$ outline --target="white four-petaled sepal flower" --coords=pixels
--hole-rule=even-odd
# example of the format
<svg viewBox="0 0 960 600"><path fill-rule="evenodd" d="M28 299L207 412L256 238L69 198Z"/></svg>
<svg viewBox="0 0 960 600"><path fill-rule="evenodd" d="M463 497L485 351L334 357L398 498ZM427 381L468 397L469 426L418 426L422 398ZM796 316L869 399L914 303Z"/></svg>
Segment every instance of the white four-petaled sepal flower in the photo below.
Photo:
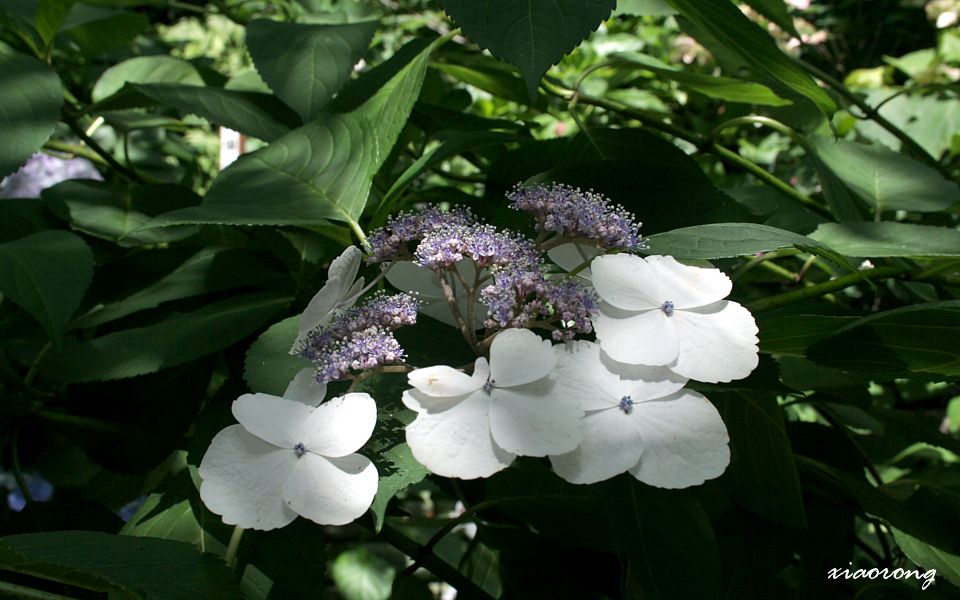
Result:
<svg viewBox="0 0 960 600"><path fill-rule="evenodd" d="M643 483L664 488L682 488L700 484L723 473L730 460L728 432L716 408L700 394L684 389L685 380L663 367L631 367L621 374L611 371L618 365L607 360L596 343L578 341L556 346L558 391L579 398L585 413L582 423L582 443L572 452L550 457L555 472L571 483L586 484L602 481L627 471Z"/></svg>
<svg viewBox="0 0 960 600"><path fill-rule="evenodd" d="M350 393L314 407L297 401L260 393L241 396L231 407L239 424L225 428L215 436L199 467L201 499L210 510L222 516L225 523L251 529L268 530L286 526L299 515L320 524L341 525L352 522L369 508L377 491L378 473L371 461L355 452L369 439L376 422L376 404L367 393Z"/></svg>
<svg viewBox="0 0 960 600"><path fill-rule="evenodd" d="M406 438L415 458L435 474L465 479L486 477L510 465L517 455L542 456L572 451L580 441L580 422L583 412L575 396L557 393L556 381L551 375L557 360L551 345L529 330L509 329L498 334L491 345L489 362L483 358L477 359L472 377L447 366L436 366L413 371L407 376L413 388L403 393L404 404L419 414L406 430Z"/></svg>
<svg viewBox="0 0 960 600"><path fill-rule="evenodd" d="M719 270L683 265L670 256L651 256L644 258L626 254L598 256L591 264L592 282L602 302L593 323L601 347L613 360L634 365L665 366L684 377L703 382L725 382L746 377L758 364L758 329L751 313L737 302L723 300L732 290L731 280Z"/></svg>
<svg viewBox="0 0 960 600"><path fill-rule="evenodd" d="M300 317L298 335L292 347L293 351L301 346L310 331L329 323L337 311L352 307L361 294L364 284L364 278L356 279L362 260L363 252L355 246L349 246L331 263L326 284L315 294Z"/></svg>

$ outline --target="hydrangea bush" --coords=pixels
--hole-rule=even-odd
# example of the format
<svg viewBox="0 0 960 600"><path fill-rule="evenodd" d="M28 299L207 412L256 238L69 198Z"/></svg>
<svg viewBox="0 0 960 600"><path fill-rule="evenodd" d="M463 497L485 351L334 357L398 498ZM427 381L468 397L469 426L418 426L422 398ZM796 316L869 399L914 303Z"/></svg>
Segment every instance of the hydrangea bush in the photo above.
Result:
<svg viewBox="0 0 960 600"><path fill-rule="evenodd" d="M956 86L960 36L951 2L884 3L883 22L865 24L858 3L694 0L470 0L19 1L0 3L0 477L9 500L0 516L0 596L31 598L281 599L568 598L807 598L950 597L960 593L960 387L960 181Z"/></svg>

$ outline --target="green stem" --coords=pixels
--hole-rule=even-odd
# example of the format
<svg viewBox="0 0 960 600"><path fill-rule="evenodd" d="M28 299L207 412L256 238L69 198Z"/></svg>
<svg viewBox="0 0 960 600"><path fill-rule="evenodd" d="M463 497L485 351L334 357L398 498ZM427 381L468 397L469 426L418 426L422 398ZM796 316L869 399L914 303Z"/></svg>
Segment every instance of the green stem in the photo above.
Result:
<svg viewBox="0 0 960 600"><path fill-rule="evenodd" d="M63 119L76 136L88 147L94 152L101 157L103 161L127 179L134 182L142 182L142 179L135 173L131 171L121 164L107 151L101 146L91 137L86 132L77 122L74 118L64 114Z"/></svg>
<svg viewBox="0 0 960 600"><path fill-rule="evenodd" d="M30 600L77 600L75 598L27 587L11 583L0 581L0 597L11 598L18 598Z"/></svg>
<svg viewBox="0 0 960 600"><path fill-rule="evenodd" d="M842 82L816 67L801 60L796 60L798 65L812 75L830 86L833 90L852 104L858 107L869 118L900 140L904 147L909 148L913 154L941 173L946 179L952 179L949 171L937 160L933 157L917 142L898 127L881 115L865 101L847 88Z"/></svg>
<svg viewBox="0 0 960 600"><path fill-rule="evenodd" d="M707 150L729 163L739 167L752 175L762 182L782 193L815 213L832 221L835 220L832 214L818 203L770 173L755 163L724 147L715 142Z"/></svg>
<svg viewBox="0 0 960 600"><path fill-rule="evenodd" d="M39 351L30 368L24 378L24 383L27 387L31 387L38 374L40 365L47 353L51 350L53 343L48 341L45 346Z"/></svg>
<svg viewBox="0 0 960 600"><path fill-rule="evenodd" d="M345 215L347 224L360 243L364 250L368 253L370 252L372 248L363 230L360 226L358 222L351 217Z"/></svg>
<svg viewBox="0 0 960 600"><path fill-rule="evenodd" d="M241 538L244 530L240 525L235 526L228 544L224 558L227 566L233 569L236 563L237 554Z"/></svg>
<svg viewBox="0 0 960 600"><path fill-rule="evenodd" d="M379 534L382 539L395 548L409 557L418 557L421 565L440 579L448 583L458 590L458 598L491 600L494 598L456 569L432 553L421 556L419 544L388 524L384 524Z"/></svg>
<svg viewBox="0 0 960 600"><path fill-rule="evenodd" d="M108 164L102 157L85 146L77 145L54 140L50 140L43 145L44 149L86 159L96 163L105 165Z"/></svg>
<svg viewBox="0 0 960 600"><path fill-rule="evenodd" d="M747 305L748 310L755 313L777 308L832 293L865 280L869 281L880 279L892 278L910 271L907 267L888 266L860 271L808 287L757 300Z"/></svg>

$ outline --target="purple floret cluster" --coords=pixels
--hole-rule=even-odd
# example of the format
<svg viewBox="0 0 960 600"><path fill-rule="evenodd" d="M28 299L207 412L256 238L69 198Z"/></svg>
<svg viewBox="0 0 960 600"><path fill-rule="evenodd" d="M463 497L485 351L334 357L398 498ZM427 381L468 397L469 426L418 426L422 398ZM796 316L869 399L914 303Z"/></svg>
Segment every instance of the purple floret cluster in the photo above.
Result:
<svg viewBox="0 0 960 600"><path fill-rule="evenodd" d="M65 159L39 153L30 158L16 173L0 180L0 198L39 198L43 190L56 184L71 179L90 179L102 181L104 179L90 161L77 158Z"/></svg>
<svg viewBox="0 0 960 600"><path fill-rule="evenodd" d="M639 232L641 224L637 222L634 215L619 205L613 205L602 195L561 184L527 186L517 186L508 194L512 208L530 213L537 220L537 231L555 233L559 236L592 240L604 248L631 251L643 248L643 241Z"/></svg>
<svg viewBox="0 0 960 600"><path fill-rule="evenodd" d="M559 325L554 328L551 335L555 341L571 340L578 333L590 334L593 329L590 317L598 308L596 294L574 280L555 281L545 278L541 268L531 270L515 269L502 270L494 275L493 283L481 290L481 300L489 310L485 325L490 328L526 328L536 321L549 322L559 319Z"/></svg>
<svg viewBox="0 0 960 600"><path fill-rule="evenodd" d="M366 329L355 332L346 338L333 340L323 349L323 353L315 362L317 369L315 378L318 383L325 383L347 377L353 371L361 371L385 365L401 364L406 358L405 352L389 330L375 325Z"/></svg>
<svg viewBox="0 0 960 600"><path fill-rule="evenodd" d="M517 234L507 231L500 231L490 225L481 224L467 225L454 224L438 228L425 235L414 253L415 261L421 266L435 270L446 270L465 258L470 258L481 268L514 266L531 269L540 263L539 253L533 242Z"/></svg>
<svg viewBox="0 0 960 600"><path fill-rule="evenodd" d="M371 248L367 261L369 264L408 259L413 255L407 243L421 240L432 231L453 226L469 227L477 222L475 216L466 207L456 207L448 211L442 211L438 208L432 206L421 211L402 212L388 221L386 226L375 231L368 238Z"/></svg>
<svg viewBox="0 0 960 600"><path fill-rule="evenodd" d="M317 368L316 379L320 384L346 377L350 372L364 370L383 365L397 364L405 359L404 351L391 333L400 326L416 324L420 301L407 294L387 295L381 291L362 305L347 310L329 325L309 332L303 344L292 353L314 362Z"/></svg>

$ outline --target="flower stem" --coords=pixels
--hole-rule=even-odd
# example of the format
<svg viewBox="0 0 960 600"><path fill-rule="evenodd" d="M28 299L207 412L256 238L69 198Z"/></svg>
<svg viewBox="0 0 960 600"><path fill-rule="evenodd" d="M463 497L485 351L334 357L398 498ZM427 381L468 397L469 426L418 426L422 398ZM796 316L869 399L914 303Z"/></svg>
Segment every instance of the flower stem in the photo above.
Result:
<svg viewBox="0 0 960 600"><path fill-rule="evenodd" d="M229 540L224 559L228 567L234 568L236 564L237 552L244 529L238 525L233 528L234 529Z"/></svg>
<svg viewBox="0 0 960 600"><path fill-rule="evenodd" d="M11 458L13 474L17 485L20 489L26 504L33 504L34 500L30 491L22 470L19 455L19 428L13 430L10 442L11 448Z"/></svg>
<svg viewBox="0 0 960 600"><path fill-rule="evenodd" d="M577 93L577 103L603 108L639 122L645 127L665 133L693 144L702 151L710 152L729 164L738 167L754 176L762 182L779 191L818 214L833 220L833 216L813 200L779 179L760 166L719 144L700 135L664 121L657 116L633 109L614 101ZM568 100L575 92L544 80L543 88L552 95Z"/></svg>
<svg viewBox="0 0 960 600"><path fill-rule="evenodd" d="M907 273L910 269L906 267L890 266L860 271L808 287L760 299L748 304L747 308L752 312L756 313L819 297L845 288L865 280L870 281L878 279L885 279L894 277Z"/></svg>
<svg viewBox="0 0 960 600"><path fill-rule="evenodd" d="M796 60L797 64L813 76L823 82L853 105L857 106L867 117L875 122L897 138L907 148L920 159L939 172L947 179L952 179L948 170L937 160L928 153L920 144L898 127L884 117L875 109L849 89L840 81L816 67L801 60Z"/></svg>

